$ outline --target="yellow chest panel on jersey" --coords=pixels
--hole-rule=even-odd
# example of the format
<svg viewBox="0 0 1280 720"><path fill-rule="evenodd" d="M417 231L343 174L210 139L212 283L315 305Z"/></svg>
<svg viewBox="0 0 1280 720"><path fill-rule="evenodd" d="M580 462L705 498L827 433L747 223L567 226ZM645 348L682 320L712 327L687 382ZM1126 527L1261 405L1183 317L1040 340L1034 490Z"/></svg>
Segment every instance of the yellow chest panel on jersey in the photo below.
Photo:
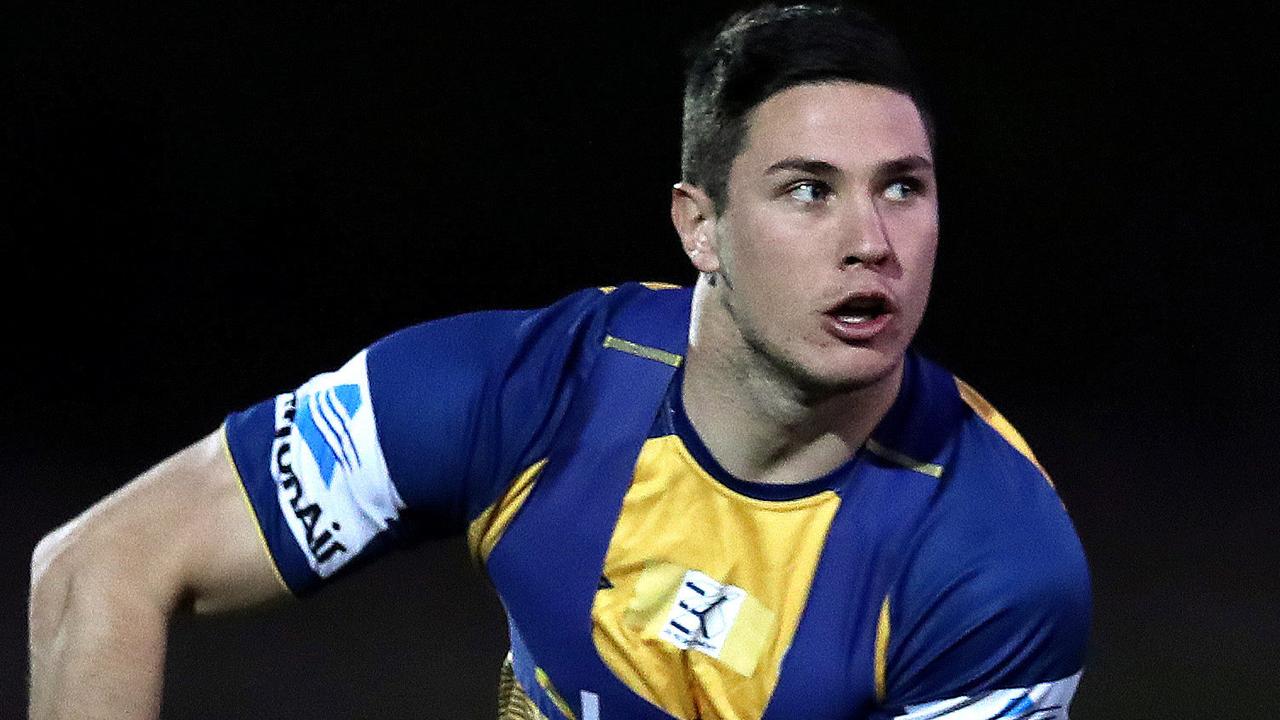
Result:
<svg viewBox="0 0 1280 720"><path fill-rule="evenodd" d="M804 608L828 530L841 500L832 490L795 500L769 501L742 496L721 484L696 463L676 434L649 439L643 447L607 552L601 582L592 607L593 638L599 654L612 671L637 693L677 718L759 718L765 711Z"/></svg>

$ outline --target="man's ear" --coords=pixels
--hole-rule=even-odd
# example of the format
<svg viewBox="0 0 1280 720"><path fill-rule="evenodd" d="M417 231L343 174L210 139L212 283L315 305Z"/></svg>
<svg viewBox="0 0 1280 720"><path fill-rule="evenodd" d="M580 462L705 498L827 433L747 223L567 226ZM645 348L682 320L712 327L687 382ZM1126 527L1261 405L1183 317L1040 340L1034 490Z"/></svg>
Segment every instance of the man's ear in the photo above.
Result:
<svg viewBox="0 0 1280 720"><path fill-rule="evenodd" d="M698 186L685 182L679 182L672 187L671 217L685 253L698 271L704 273L714 273L721 268L715 241L717 218L711 198Z"/></svg>

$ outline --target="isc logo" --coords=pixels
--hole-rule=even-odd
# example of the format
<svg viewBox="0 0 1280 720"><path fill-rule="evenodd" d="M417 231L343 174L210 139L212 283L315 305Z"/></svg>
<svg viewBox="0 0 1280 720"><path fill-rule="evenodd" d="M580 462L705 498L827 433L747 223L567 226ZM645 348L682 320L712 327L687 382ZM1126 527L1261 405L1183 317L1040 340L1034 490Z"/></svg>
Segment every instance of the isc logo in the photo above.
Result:
<svg viewBox="0 0 1280 720"><path fill-rule="evenodd" d="M701 572L689 569L685 574L669 612L667 622L660 634L663 639L682 649L693 649L719 659L726 640L738 617L747 594L744 590L735 586L722 584Z"/></svg>

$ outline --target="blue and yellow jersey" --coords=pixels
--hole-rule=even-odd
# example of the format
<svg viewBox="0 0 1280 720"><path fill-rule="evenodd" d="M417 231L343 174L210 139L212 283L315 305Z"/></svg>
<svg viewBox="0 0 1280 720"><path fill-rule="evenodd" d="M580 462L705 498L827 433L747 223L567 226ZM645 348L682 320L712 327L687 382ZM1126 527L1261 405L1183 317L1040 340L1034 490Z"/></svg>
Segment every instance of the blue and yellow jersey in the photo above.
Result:
<svg viewBox="0 0 1280 720"><path fill-rule="evenodd" d="M901 391L889 412L850 461L823 477L788 487L744 482L726 472L699 439L681 405L682 362L688 332L690 291L637 284L577 293L543 310L475 313L427 323L380 340L337 371L227 418L227 444L281 582L298 595L395 545L433 536L464 533L506 607L512 643L501 686L503 718L865 718L869 719L1064 718L1082 668L1090 612L1089 579L1078 538L1047 477L1018 433L971 388L926 358L908 352Z"/></svg>

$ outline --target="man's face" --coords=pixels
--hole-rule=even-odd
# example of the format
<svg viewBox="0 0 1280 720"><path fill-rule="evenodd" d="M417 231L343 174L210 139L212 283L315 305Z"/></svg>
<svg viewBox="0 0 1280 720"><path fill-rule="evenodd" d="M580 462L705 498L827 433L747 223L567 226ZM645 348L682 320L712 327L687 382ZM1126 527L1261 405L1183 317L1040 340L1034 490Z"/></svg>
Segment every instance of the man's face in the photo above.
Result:
<svg viewBox="0 0 1280 720"><path fill-rule="evenodd" d="M865 386L892 375L920 323L928 297L938 235L937 199L930 144L917 108L907 96L882 87L850 82L799 85L773 95L753 110L743 148L730 167L726 205L713 230L714 257L722 277L716 294L752 354L761 357L807 388L835 390Z"/></svg>

